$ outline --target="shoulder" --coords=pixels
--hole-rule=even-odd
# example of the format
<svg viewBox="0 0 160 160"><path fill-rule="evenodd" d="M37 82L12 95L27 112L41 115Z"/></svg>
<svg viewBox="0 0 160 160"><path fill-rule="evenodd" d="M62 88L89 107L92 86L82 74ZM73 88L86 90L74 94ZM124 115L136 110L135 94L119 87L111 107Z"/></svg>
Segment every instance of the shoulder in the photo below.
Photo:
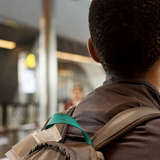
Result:
<svg viewBox="0 0 160 160"><path fill-rule="evenodd" d="M159 160L160 156L159 147L160 149L160 118L156 118L158 119L151 120L143 124L138 126L124 136L115 141L117 142L116 143L114 142L109 146L105 148L105 152L104 153L109 160L117 160L115 159L124 160L129 160L127 159L134 160Z"/></svg>

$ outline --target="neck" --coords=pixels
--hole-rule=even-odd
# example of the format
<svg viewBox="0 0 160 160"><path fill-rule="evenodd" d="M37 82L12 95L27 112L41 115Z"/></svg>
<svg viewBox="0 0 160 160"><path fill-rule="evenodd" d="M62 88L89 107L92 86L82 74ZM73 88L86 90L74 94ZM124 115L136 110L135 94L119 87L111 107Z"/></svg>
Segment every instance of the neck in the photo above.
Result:
<svg viewBox="0 0 160 160"><path fill-rule="evenodd" d="M129 80L135 81L137 80L140 81L144 81L149 83L153 86L159 91L160 91L160 60L158 60L150 69L139 77L137 78L133 78ZM112 79L113 80L118 78L119 80L119 76L114 75L110 75L110 73L107 77L108 79ZM122 77L120 77L123 79L126 79Z"/></svg>

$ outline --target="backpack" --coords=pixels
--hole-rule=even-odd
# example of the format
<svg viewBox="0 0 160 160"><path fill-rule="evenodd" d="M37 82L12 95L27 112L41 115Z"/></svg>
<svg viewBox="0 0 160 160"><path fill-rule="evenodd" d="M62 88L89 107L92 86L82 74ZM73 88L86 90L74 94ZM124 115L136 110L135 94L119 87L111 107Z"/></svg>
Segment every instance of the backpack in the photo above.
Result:
<svg viewBox="0 0 160 160"><path fill-rule="evenodd" d="M53 141L47 141L36 146L32 148L28 154L24 156L23 160L104 160L104 156L103 155L100 151L101 148L109 144L118 138L122 136L132 129L141 124L152 119L160 117L160 112L159 110L155 108L143 107L138 107L129 109L126 110L121 112L115 116L108 122L90 138L89 136L71 116L74 110L74 108L73 108L66 114L57 114L52 117L46 124L43 129L51 128L55 126L59 129L57 129L61 135L61 138L57 141L59 142ZM85 142L81 142L63 143L67 131L68 125L71 125L80 129L85 138Z"/></svg>

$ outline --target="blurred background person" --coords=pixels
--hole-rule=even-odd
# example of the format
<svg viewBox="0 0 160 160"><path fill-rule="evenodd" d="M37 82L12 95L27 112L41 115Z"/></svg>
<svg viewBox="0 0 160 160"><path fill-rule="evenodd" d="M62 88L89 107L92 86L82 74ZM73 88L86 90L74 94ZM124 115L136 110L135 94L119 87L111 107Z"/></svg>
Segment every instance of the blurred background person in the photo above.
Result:
<svg viewBox="0 0 160 160"><path fill-rule="evenodd" d="M83 91L83 87L79 85L75 85L72 90L72 100L67 102L64 108L64 110L66 110L72 106L75 106L79 104L79 103L82 99L84 95Z"/></svg>

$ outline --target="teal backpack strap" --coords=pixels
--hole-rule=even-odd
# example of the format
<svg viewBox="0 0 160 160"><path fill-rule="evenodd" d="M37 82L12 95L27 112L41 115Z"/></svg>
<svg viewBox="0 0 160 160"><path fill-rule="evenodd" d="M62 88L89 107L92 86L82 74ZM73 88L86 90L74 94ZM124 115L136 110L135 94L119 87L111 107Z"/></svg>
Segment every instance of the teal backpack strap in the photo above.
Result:
<svg viewBox="0 0 160 160"><path fill-rule="evenodd" d="M50 128L55 124L67 124L75 127L81 130L81 131L84 136L85 140L88 145L92 145L92 142L90 136L85 132L77 121L72 117L66 114L56 113L58 114L54 114L48 123L46 127L46 129Z"/></svg>

